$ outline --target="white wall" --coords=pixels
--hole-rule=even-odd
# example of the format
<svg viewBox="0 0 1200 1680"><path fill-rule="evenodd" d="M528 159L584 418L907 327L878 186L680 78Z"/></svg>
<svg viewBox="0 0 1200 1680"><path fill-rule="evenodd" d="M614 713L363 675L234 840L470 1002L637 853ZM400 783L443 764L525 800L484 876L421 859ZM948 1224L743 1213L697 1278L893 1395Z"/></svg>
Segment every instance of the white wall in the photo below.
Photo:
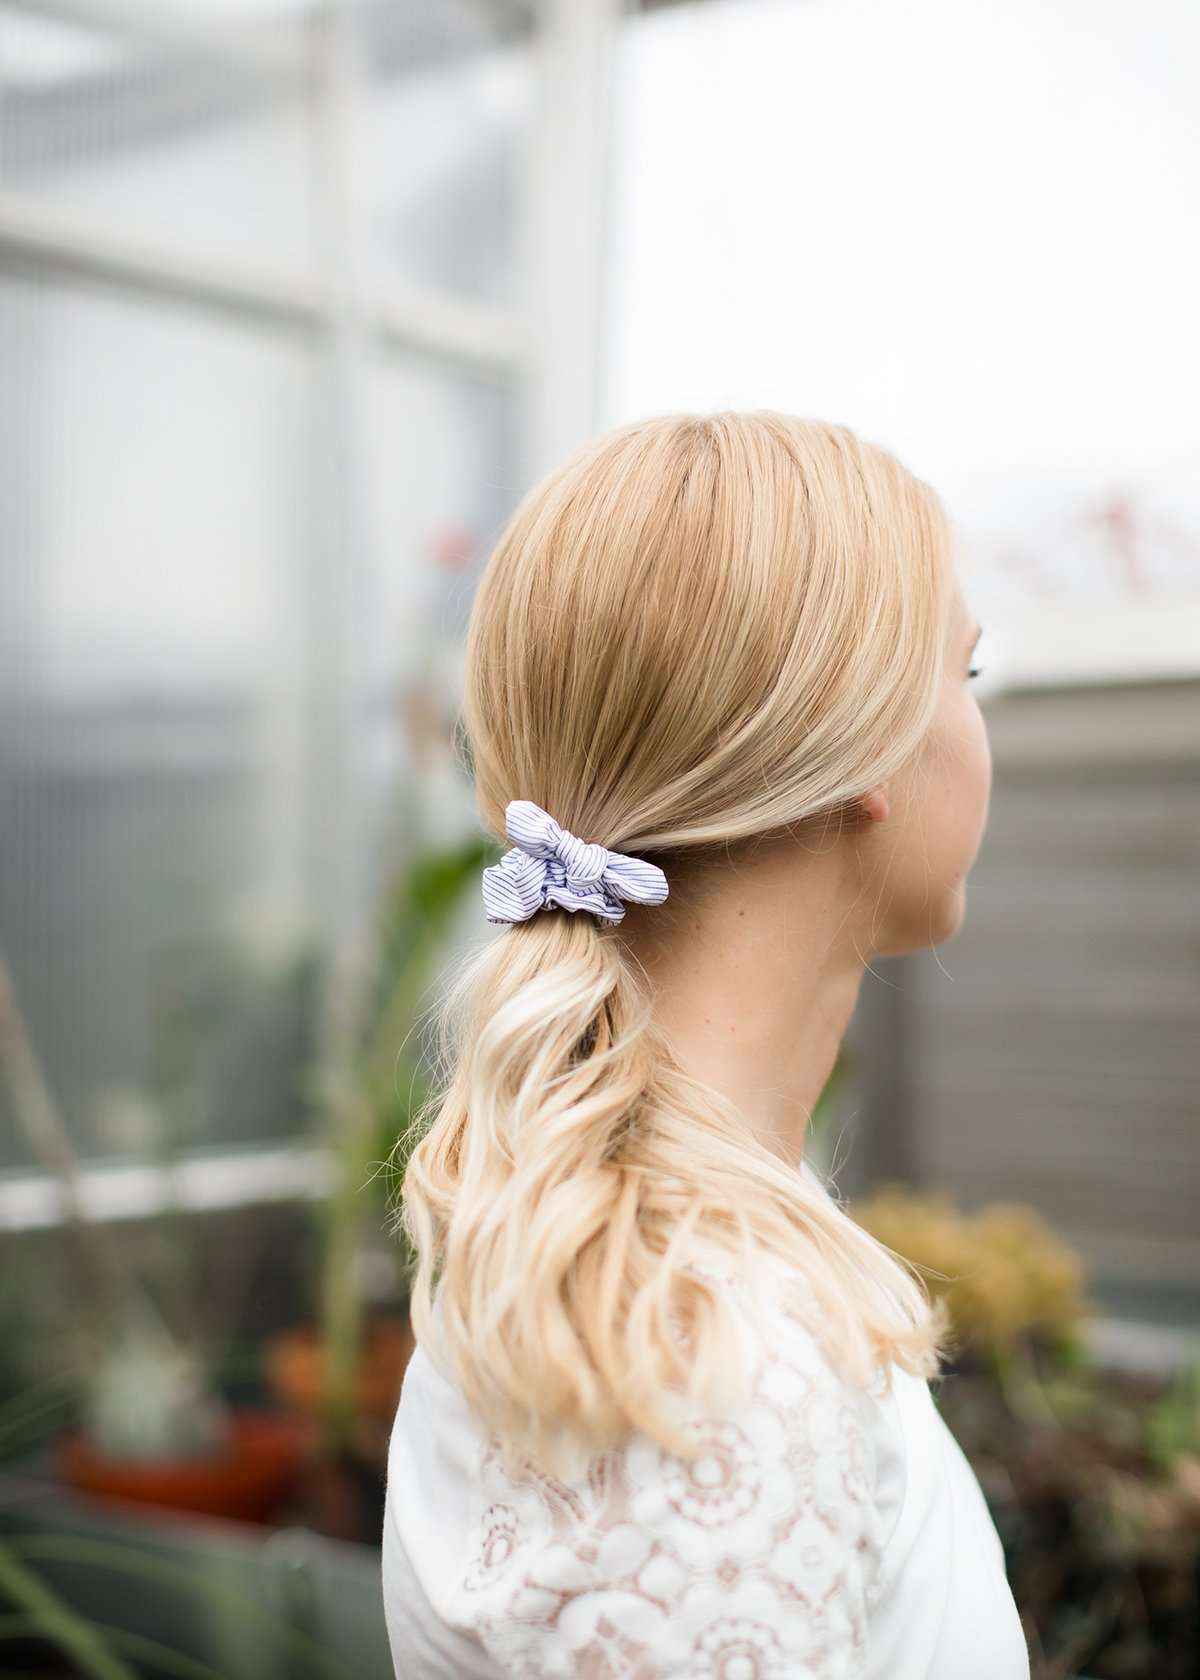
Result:
<svg viewBox="0 0 1200 1680"><path fill-rule="evenodd" d="M845 422L890 448L941 491L959 527L970 598L986 628L979 659L1008 681L1200 668L1200 99L1200 14L1190 0L996 0L917 0L904 7L865 0L720 0L632 19L623 40L605 424L671 408L776 407ZM1128 606L1136 606L1134 638L1119 629Z"/></svg>

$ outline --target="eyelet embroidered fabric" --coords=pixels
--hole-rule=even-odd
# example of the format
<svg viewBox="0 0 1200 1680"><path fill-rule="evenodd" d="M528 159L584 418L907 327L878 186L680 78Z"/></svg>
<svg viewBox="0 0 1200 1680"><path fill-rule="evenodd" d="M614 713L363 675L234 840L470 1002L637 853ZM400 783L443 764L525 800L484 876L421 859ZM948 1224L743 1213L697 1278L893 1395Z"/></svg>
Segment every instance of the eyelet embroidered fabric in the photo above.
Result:
<svg viewBox="0 0 1200 1680"><path fill-rule="evenodd" d="M468 1565L452 1609L455 1624L469 1627L504 1673L518 1680L775 1680L839 1680L860 1673L870 1614L881 1585L881 1563L894 1515L875 1504L874 1394L845 1385L800 1317L773 1303L769 1340L755 1333L743 1313L736 1316L753 1372L753 1402L731 1419L690 1421L688 1431L705 1449L694 1465L638 1434L620 1450L594 1455L584 1474L568 1483L533 1471L520 1483L507 1477L493 1441L481 1450L478 1514ZM693 1262L693 1269L737 1300L744 1299L745 1282Z"/></svg>

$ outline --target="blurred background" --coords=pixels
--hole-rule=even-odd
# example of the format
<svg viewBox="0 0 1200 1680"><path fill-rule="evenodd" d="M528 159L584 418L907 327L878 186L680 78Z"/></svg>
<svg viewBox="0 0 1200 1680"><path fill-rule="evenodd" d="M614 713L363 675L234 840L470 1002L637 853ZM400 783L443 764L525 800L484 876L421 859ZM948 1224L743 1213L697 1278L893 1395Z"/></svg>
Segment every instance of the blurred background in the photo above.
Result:
<svg viewBox="0 0 1200 1680"><path fill-rule="evenodd" d="M62 1676L390 1676L377 1579L384 1454L410 1342L401 1245L386 1229L396 1140L424 1090L427 1019L442 969L485 936L479 872L495 856L450 745L474 581L524 489L586 436L644 413L769 406L848 423L939 488L955 523L995 767L989 827L952 945L875 965L813 1126L811 1146L865 1225L941 1276L964 1346L937 1399L976 1467L1000 1529L1038 1680L1180 1680L1200 1674L1200 105L1200 18L1190 0L912 0L420 0L0 0L0 1672Z"/></svg>

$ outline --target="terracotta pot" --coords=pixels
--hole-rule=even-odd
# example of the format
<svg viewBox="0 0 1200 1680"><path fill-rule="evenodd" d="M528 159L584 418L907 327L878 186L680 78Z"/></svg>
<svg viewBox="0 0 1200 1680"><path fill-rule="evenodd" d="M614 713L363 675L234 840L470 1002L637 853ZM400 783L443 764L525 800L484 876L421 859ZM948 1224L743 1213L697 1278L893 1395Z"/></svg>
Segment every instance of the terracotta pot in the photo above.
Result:
<svg viewBox="0 0 1200 1680"><path fill-rule="evenodd" d="M408 1317L371 1319L365 1327L355 1386L355 1411L360 1415L390 1425L398 1403L403 1376L415 1344ZM309 1417L319 1411L323 1392L325 1357L319 1334L313 1327L302 1327L279 1334L268 1343L264 1356L264 1372L272 1392L280 1402Z"/></svg>
<svg viewBox="0 0 1200 1680"><path fill-rule="evenodd" d="M224 1450L207 1456L184 1459L138 1460L109 1458L77 1432L61 1436L56 1449L60 1473L75 1490L96 1496L259 1523L268 1521L289 1494L306 1445L303 1428L294 1419L280 1414L245 1410L232 1411Z"/></svg>

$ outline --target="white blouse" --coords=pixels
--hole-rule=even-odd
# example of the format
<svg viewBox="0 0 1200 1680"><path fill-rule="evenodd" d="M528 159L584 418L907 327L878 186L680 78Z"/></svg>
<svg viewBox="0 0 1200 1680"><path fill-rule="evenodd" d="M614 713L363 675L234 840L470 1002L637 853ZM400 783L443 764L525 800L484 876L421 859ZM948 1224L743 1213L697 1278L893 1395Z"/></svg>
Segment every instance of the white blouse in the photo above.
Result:
<svg viewBox="0 0 1200 1680"><path fill-rule="evenodd" d="M692 1466L641 1435L591 1459L586 1472L565 1483L544 1474L513 1483L461 1397L418 1345L408 1366L391 1438L382 1558L384 1607L397 1680L879 1680L1030 1680L1029 1658L998 1535L974 1473L938 1410L927 1381L894 1366L892 1393L854 1387L836 1373L813 1334L792 1311L770 1304L765 1336L739 1311L735 1321L754 1375L752 1403L734 1417L691 1424L708 1449ZM697 1267L737 1303L744 1285L714 1260Z"/></svg>

